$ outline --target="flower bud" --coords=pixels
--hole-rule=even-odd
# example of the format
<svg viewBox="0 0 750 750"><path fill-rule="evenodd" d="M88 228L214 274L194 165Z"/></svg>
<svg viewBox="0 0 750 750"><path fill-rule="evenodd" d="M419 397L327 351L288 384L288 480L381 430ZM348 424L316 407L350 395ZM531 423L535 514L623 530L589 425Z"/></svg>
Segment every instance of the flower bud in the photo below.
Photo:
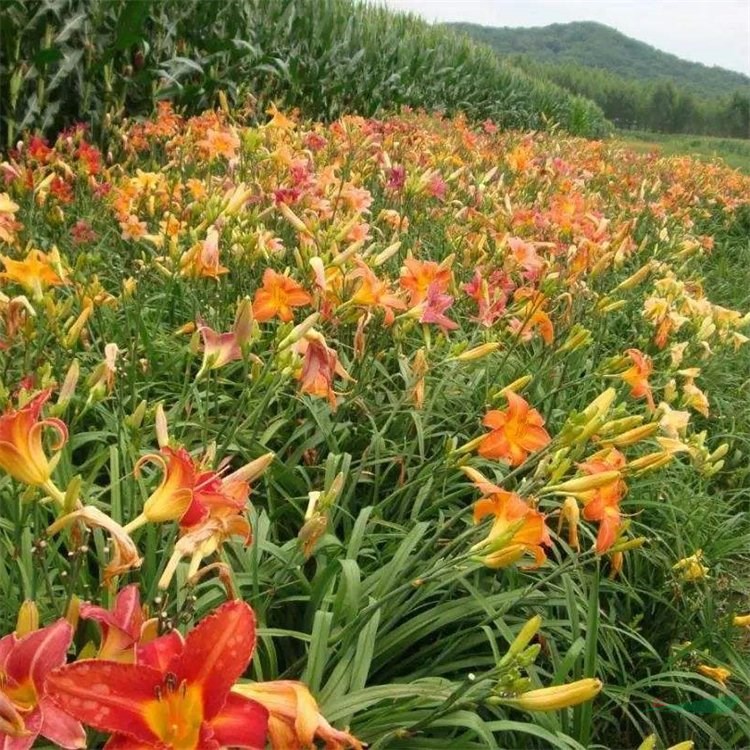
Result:
<svg viewBox="0 0 750 750"><path fill-rule="evenodd" d="M626 431L612 437L601 440L601 444L609 446L622 447L634 444L654 435L659 429L659 423L651 423L642 425Z"/></svg>
<svg viewBox="0 0 750 750"><path fill-rule="evenodd" d="M533 379L533 375L525 375L513 381L494 394L493 399L496 399L504 395L509 391L516 393L520 393Z"/></svg>
<svg viewBox="0 0 750 750"><path fill-rule="evenodd" d="M549 493L562 494L573 494L585 492L605 486L614 482L621 478L621 472L616 470L610 470L571 479L561 484L548 486L545 490Z"/></svg>
<svg viewBox="0 0 750 750"><path fill-rule="evenodd" d="M603 684L600 680L593 678L586 678L568 684L538 689L524 693L516 698L505 701L510 705L529 711L551 711L578 705L591 700L601 691Z"/></svg>
<svg viewBox="0 0 750 750"><path fill-rule="evenodd" d="M541 626L542 619L538 614L527 621L523 626L511 644L508 650L501 660L500 665L506 664L511 661L523 651L524 651Z"/></svg>
<svg viewBox="0 0 750 750"><path fill-rule="evenodd" d="M16 623L15 634L16 638L21 638L39 628L39 612L36 603L32 600L25 600L19 609Z"/></svg>
<svg viewBox="0 0 750 750"><path fill-rule="evenodd" d="M454 357L449 358L449 361L454 360L452 361L466 362L480 359L498 350L501 346L499 342L490 342L470 349Z"/></svg>
<svg viewBox="0 0 750 750"><path fill-rule="evenodd" d="M628 473L639 475L646 472L658 469L670 463L673 457L672 453L661 451L651 453L629 462L626 467Z"/></svg>

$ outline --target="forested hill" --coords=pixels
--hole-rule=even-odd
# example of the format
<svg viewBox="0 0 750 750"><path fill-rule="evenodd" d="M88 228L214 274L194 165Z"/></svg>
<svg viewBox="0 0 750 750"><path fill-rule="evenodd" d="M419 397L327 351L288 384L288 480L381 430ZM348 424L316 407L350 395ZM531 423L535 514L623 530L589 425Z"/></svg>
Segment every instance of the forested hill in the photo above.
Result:
<svg viewBox="0 0 750 750"><path fill-rule="evenodd" d="M727 69L690 62L629 37L607 26L593 22L574 22L534 28L495 28L463 23L449 24L457 30L462 31L491 46L498 52L505 55L530 55L536 62L561 64L570 63L603 69L622 77L641 82L671 81L675 85L699 96L712 97L750 91L750 77Z"/></svg>

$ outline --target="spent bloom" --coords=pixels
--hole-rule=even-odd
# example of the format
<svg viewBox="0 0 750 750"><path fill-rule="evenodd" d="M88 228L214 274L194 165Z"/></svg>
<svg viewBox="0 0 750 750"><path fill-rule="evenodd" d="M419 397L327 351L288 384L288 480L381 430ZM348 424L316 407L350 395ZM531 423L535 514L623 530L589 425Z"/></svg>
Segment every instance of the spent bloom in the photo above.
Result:
<svg viewBox="0 0 750 750"><path fill-rule="evenodd" d="M315 739L325 742L326 750L363 750L363 745L359 740L347 732L333 728L320 713L318 706L306 685L300 682L288 680L279 680L270 682L244 683L233 686L233 692L256 701L265 707L269 713L268 730L272 750L304 750L315 747Z"/></svg>

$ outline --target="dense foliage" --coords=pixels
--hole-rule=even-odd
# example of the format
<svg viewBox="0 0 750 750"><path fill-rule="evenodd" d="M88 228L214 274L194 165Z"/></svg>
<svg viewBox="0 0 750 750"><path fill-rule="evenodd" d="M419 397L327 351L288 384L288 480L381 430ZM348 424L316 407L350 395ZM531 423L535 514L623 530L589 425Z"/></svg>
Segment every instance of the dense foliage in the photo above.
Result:
<svg viewBox="0 0 750 750"><path fill-rule="evenodd" d="M573 133L597 137L609 128L598 106L551 83L537 80L498 59L488 48L410 16L346 0L228 0L222 3L199 0L6 0L0 4L0 86L2 143L12 146L21 131L37 128L49 135L77 121L87 122L98 131L105 118L150 113L156 100L171 99L194 113L215 104L218 91L224 91L230 102L243 104L247 96L258 99L261 113L271 100L301 109L308 116L329 120L349 111L367 115L404 105L464 113L479 121L490 118L506 126L536 128L556 123Z"/></svg>
<svg viewBox="0 0 750 750"><path fill-rule="evenodd" d="M716 66L711 67L699 63L688 61L627 36L608 26L593 22L573 22L530 28L496 28L479 26L472 24L450 24L455 28L468 33L502 53L509 55L521 54L529 56L540 62L560 64L575 64L607 71L624 78L635 81L669 82L700 97L711 97L745 91L750 84L750 78L743 74Z"/></svg>
<svg viewBox="0 0 750 750"><path fill-rule="evenodd" d="M3 741L26 742L38 733L63 747L81 747L84 724L92 747L112 733L111 747L195 748L262 745L266 727L274 750L309 748L314 737L339 750L367 742L372 750L661 747L692 737L698 747L735 748L750 742L747 591L750 530L748 355L748 299L750 179L719 165L633 153L611 144L410 113L384 119L345 117L326 125L273 110L269 123L247 128L226 109L186 119L164 103L154 120L115 122L107 161L79 127L50 144L29 135L1 166L5 192L0 195L0 333L3 413L0 417L0 618L2 659Z"/></svg>
<svg viewBox="0 0 750 750"><path fill-rule="evenodd" d="M621 128L647 129L659 132L704 134L750 139L750 78L741 74L686 61L629 38L605 26L593 23L570 23L531 29L490 28L468 24L456 24L451 26L491 46L504 58L536 78L553 82L576 94L584 96L596 102L615 125Z"/></svg>

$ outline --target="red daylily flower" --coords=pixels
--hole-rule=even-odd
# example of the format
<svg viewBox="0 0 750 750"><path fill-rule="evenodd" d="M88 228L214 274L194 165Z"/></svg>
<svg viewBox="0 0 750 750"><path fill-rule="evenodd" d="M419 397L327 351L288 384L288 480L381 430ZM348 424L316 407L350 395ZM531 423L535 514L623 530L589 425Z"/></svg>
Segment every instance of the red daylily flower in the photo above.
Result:
<svg viewBox="0 0 750 750"><path fill-rule="evenodd" d="M49 626L32 632L19 639L13 633L0 639L0 746L5 750L28 750L40 735L61 748L86 748L85 734L81 724L62 710L50 699L45 680L50 672L65 664L67 651L72 640L73 630L68 622L62 619Z"/></svg>
<svg viewBox="0 0 750 750"><path fill-rule="evenodd" d="M111 610L85 602L80 605L79 613L81 618L93 620L98 623L101 631L101 642L96 658L127 663L132 663L135 659L135 649L141 638L144 620L137 583L124 587L117 595Z"/></svg>
<svg viewBox="0 0 750 750"><path fill-rule="evenodd" d="M482 441L479 446L479 452L483 457L505 460L512 466L520 466L530 454L543 448L552 440L549 434L544 428L544 420L537 410L530 407L528 403L520 396L509 390L505 395L508 401L508 409L504 411L492 410L487 413L482 424L492 430Z"/></svg>
<svg viewBox="0 0 750 750"><path fill-rule="evenodd" d="M439 284L434 283L428 288L426 298L421 304L421 314L419 318L420 322L426 324L436 324L445 331L458 329L459 325L450 319L443 313L453 305L454 299L451 295L445 294L441 292Z"/></svg>
<svg viewBox="0 0 750 750"><path fill-rule="evenodd" d="M255 618L250 606L240 600L226 603L200 622L184 639L175 631L139 649L136 664L122 664L110 661L84 660L63 667L47 676L47 689L50 696L68 714L100 731L113 734L106 746L107 750L158 748L162 750L217 750L224 747L264 750L267 735L268 711L257 702L229 692L246 668L255 648Z"/></svg>

